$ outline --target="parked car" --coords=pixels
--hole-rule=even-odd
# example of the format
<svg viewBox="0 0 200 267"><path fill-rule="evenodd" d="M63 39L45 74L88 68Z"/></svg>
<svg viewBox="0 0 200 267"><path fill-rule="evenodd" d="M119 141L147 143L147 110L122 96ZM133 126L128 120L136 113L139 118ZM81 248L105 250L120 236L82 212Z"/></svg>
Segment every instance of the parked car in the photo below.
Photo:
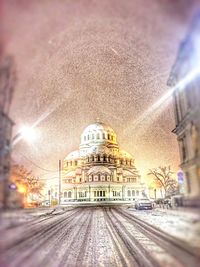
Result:
<svg viewBox="0 0 200 267"><path fill-rule="evenodd" d="M135 209L141 210L142 209L153 209L153 205L151 201L150 200L146 198L147 199L140 199L136 200L135 205Z"/></svg>

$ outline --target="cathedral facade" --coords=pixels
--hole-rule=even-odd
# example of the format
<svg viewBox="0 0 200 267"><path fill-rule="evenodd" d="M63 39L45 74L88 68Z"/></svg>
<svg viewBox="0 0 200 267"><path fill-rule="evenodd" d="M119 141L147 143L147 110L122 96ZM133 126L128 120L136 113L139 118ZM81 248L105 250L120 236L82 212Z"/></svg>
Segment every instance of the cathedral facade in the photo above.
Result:
<svg viewBox="0 0 200 267"><path fill-rule="evenodd" d="M97 122L88 126L83 132L81 136L81 141L79 149L68 154L64 161L62 175L62 192L61 205L71 201L131 201L137 198L142 197L145 193L145 186L141 182L141 178L135 166L133 157L125 151L120 149L117 140L117 135L111 127L101 122Z"/></svg>

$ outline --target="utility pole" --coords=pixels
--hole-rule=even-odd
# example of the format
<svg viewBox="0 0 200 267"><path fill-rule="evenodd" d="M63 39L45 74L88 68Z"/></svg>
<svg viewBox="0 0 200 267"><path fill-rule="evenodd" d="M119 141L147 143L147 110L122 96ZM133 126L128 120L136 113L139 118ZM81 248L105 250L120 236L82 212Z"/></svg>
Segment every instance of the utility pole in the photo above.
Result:
<svg viewBox="0 0 200 267"><path fill-rule="evenodd" d="M61 202L61 177L62 179L61 174L61 160L59 160L59 179L58 194L58 203L60 206Z"/></svg>

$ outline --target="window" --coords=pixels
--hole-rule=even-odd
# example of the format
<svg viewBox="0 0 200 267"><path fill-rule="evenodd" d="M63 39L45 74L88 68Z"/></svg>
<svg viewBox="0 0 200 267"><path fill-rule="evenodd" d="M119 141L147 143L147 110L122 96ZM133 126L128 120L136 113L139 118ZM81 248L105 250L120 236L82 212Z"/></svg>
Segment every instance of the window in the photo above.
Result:
<svg viewBox="0 0 200 267"><path fill-rule="evenodd" d="M86 136L84 136L84 141L86 141Z"/></svg>
<svg viewBox="0 0 200 267"><path fill-rule="evenodd" d="M75 166L77 166L78 162L76 160L75 162Z"/></svg>
<svg viewBox="0 0 200 267"><path fill-rule="evenodd" d="M98 161L100 161L100 155L98 155L97 158Z"/></svg>
<svg viewBox="0 0 200 267"><path fill-rule="evenodd" d="M108 134L108 140L110 140L110 134Z"/></svg>
<svg viewBox="0 0 200 267"><path fill-rule="evenodd" d="M103 133L103 139L105 139L105 133Z"/></svg>
<svg viewBox="0 0 200 267"><path fill-rule="evenodd" d="M68 193L68 198L71 198L72 196L72 192L70 190Z"/></svg>
<svg viewBox="0 0 200 267"><path fill-rule="evenodd" d="M116 197L116 196L120 197L120 192L114 191L113 192L113 196Z"/></svg>
<svg viewBox="0 0 200 267"><path fill-rule="evenodd" d="M97 139L100 139L100 136L98 132L97 135Z"/></svg>
<svg viewBox="0 0 200 267"><path fill-rule="evenodd" d="M64 198L67 198L67 192L64 192Z"/></svg>
<svg viewBox="0 0 200 267"><path fill-rule="evenodd" d="M135 194L135 190L132 190L132 195L134 198Z"/></svg>
<svg viewBox="0 0 200 267"><path fill-rule="evenodd" d="M119 182L119 177L117 177L117 181Z"/></svg>
<svg viewBox="0 0 200 267"><path fill-rule="evenodd" d="M131 191L129 189L127 192L128 197L131 197Z"/></svg>
<svg viewBox="0 0 200 267"><path fill-rule="evenodd" d="M88 141L90 139L88 134Z"/></svg>
<svg viewBox="0 0 200 267"><path fill-rule="evenodd" d="M94 139L94 134L92 134L92 139Z"/></svg>
<svg viewBox="0 0 200 267"><path fill-rule="evenodd" d="M139 195L139 191L137 189L136 194L138 197Z"/></svg>
<svg viewBox="0 0 200 267"><path fill-rule="evenodd" d="M55 192L55 199L57 196L57 192Z"/></svg>

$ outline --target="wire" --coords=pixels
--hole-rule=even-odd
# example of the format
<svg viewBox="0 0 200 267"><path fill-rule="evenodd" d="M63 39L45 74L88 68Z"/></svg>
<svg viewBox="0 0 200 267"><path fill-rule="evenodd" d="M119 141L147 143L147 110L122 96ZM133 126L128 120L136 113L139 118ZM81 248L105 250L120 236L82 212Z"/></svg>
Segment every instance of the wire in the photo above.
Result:
<svg viewBox="0 0 200 267"><path fill-rule="evenodd" d="M60 170L49 170L42 167L38 165L28 158L23 154L20 152L18 153L21 154L24 158L30 162L36 167L44 171L51 172L57 172Z"/></svg>

